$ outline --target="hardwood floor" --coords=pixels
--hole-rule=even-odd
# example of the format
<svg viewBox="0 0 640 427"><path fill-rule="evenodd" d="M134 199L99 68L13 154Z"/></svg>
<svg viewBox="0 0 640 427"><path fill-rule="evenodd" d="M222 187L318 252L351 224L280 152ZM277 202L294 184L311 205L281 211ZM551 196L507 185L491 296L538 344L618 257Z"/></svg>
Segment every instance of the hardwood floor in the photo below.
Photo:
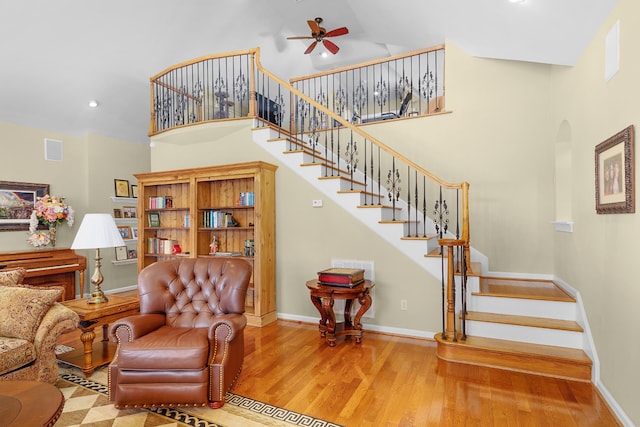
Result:
<svg viewBox="0 0 640 427"><path fill-rule="evenodd" d="M246 355L243 370L234 392L251 398L346 426L609 426L620 425L605 401L592 384L474 366L437 361L434 341L394 336L365 331L362 344L339 337L336 347L331 348L321 339L316 325L280 320L265 327L247 327L245 334ZM71 333L60 338L59 343L80 346L79 334Z"/></svg>

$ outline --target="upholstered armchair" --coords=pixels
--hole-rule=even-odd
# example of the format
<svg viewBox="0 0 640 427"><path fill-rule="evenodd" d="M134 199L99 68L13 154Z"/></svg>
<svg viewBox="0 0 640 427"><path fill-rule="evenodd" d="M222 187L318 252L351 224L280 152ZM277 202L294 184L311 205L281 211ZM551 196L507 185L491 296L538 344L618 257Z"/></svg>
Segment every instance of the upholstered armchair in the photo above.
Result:
<svg viewBox="0 0 640 427"><path fill-rule="evenodd" d="M20 284L26 270L22 268L0 272L0 380L27 380L54 383L58 377L58 366L56 360L55 349L59 335L75 330L80 322L77 314L57 301L63 299L64 287L54 286L32 286Z"/></svg>
<svg viewBox="0 0 640 427"><path fill-rule="evenodd" d="M140 298L140 314L127 317L111 324L109 338L119 345L108 371L109 396L117 408L148 407L205 406L216 408L223 406L226 392L233 388L241 370L244 358L245 298L252 271L251 263L239 258L210 257L206 258L182 258L156 262L143 269L138 277L138 290Z"/></svg>

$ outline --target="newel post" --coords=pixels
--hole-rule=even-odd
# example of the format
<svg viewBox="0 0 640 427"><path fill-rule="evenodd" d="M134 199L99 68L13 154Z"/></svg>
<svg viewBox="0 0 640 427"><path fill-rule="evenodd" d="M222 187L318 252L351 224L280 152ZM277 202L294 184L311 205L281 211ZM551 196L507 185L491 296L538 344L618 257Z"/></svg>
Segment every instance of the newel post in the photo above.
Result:
<svg viewBox="0 0 640 427"><path fill-rule="evenodd" d="M455 281L454 272L455 268L454 261L455 246L465 246L465 241L461 239L440 239L439 242L440 246L446 247L447 255L447 268L446 291L446 303L445 322L442 339L450 339L454 342L457 342L457 331L455 319L455 302L456 298L455 291Z"/></svg>

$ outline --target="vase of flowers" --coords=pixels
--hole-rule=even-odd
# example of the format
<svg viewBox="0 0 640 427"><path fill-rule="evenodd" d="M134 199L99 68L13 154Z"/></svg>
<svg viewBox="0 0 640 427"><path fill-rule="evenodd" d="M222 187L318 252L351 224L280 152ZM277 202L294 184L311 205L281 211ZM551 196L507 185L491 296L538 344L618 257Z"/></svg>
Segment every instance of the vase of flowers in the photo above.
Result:
<svg viewBox="0 0 640 427"><path fill-rule="evenodd" d="M49 245L55 248L56 239L57 225L65 223L71 228L74 221L74 212L73 208L64 202L64 198L60 198L55 196L46 195L37 199L30 218L30 225L29 229L30 235L27 240L30 245L37 247L43 247ZM39 232L37 228L41 225L48 228L48 232Z"/></svg>

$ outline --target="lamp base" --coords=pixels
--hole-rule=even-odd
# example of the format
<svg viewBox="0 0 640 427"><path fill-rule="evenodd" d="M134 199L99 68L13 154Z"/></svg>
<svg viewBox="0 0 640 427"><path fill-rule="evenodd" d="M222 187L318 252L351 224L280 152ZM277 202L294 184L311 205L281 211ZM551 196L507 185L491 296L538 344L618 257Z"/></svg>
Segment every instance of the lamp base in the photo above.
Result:
<svg viewBox="0 0 640 427"><path fill-rule="evenodd" d="M98 304L108 302L108 299L100 288L96 288L94 292L93 291L92 296L87 302L89 304Z"/></svg>

